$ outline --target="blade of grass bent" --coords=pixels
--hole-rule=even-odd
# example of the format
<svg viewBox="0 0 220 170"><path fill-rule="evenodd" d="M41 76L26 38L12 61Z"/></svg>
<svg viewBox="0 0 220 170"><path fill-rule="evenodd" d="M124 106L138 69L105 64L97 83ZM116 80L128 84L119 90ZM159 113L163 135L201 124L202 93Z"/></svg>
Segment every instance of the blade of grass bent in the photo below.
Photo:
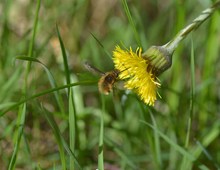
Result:
<svg viewBox="0 0 220 170"><path fill-rule="evenodd" d="M16 59L28 61L39 63L44 69L47 75L52 88L56 88L57 86L56 82L51 72L50 71L42 62L35 58L22 56L18 56L17 58L16 56ZM60 95L59 91L56 91L54 92L55 98L60 109L61 113L62 113L66 112L64 110L64 106L61 95Z"/></svg>

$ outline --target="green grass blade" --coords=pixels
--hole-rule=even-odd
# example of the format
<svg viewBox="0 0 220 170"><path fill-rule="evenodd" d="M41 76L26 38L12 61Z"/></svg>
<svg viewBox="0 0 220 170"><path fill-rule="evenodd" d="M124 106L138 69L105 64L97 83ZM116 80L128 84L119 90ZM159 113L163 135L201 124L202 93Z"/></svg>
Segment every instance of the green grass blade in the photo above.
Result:
<svg viewBox="0 0 220 170"><path fill-rule="evenodd" d="M66 79L67 84L70 84L70 73L68 63L68 61L65 48L64 45L64 44L61 37L58 26L57 25L56 23L56 29L59 40L62 53L64 64L65 73Z"/></svg>
<svg viewBox="0 0 220 170"><path fill-rule="evenodd" d="M72 88L70 88L69 95L69 130L70 144L70 148L74 154L75 149L76 137L76 113L74 101L73 97L74 97L73 95ZM74 170L74 160L70 155L70 170Z"/></svg>
<svg viewBox="0 0 220 170"><path fill-rule="evenodd" d="M68 88L79 85L90 85L96 83L96 81L86 81L82 82L78 82L65 85L50 89L43 91L34 95L21 100L22 101L16 102L18 103L13 104L5 110L0 112L0 117L4 115L6 113L12 109L17 107L21 104L36 98L47 94L52 93L56 91L61 90L67 88Z"/></svg>
<svg viewBox="0 0 220 170"><path fill-rule="evenodd" d="M190 100L189 115L187 129L187 131L185 143L185 148L187 148L189 147L190 135L192 123L193 116L194 104L195 85L195 69L194 54L194 50L193 41L191 41L191 66L190 64L191 68L191 89ZM182 162L180 168L181 169L183 170L188 169L191 167L193 162L189 162L185 156L184 156L182 160Z"/></svg>
<svg viewBox="0 0 220 170"><path fill-rule="evenodd" d="M201 143L204 148L206 148L208 146L219 137L220 133L220 125L218 121L217 123L216 123L211 127L202 140L202 142ZM194 154L197 159L201 154L203 150L204 149L200 147L202 146L200 145L192 149L193 154L193 156Z"/></svg>
<svg viewBox="0 0 220 170"><path fill-rule="evenodd" d="M12 106L16 104L17 103L11 102L4 102L6 103L1 103L0 106L0 110L3 110Z"/></svg>
<svg viewBox="0 0 220 170"><path fill-rule="evenodd" d="M198 167L200 168L198 169L205 170L210 170L207 166L203 165L202 165Z"/></svg>
<svg viewBox="0 0 220 170"><path fill-rule="evenodd" d="M34 57L33 54L34 44L37 30L38 20L39 12L41 4L41 0L37 0L37 6L35 16L33 30L31 40L29 44L28 56L30 57ZM27 75L30 70L31 64L31 63L30 61L27 66Z"/></svg>
<svg viewBox="0 0 220 170"><path fill-rule="evenodd" d="M199 147L200 147L203 153L209 161L213 162L212 163L216 168L217 169L219 170L220 169L220 165L219 165L218 161L216 161L213 157L203 145L198 141L196 141L196 142L198 146Z"/></svg>
<svg viewBox="0 0 220 170"><path fill-rule="evenodd" d="M140 121L150 127L155 131L157 131L157 132L160 136L161 137L169 144L181 154L187 158L188 160L193 161L195 160L195 157L184 149L177 144L173 141L167 136L160 131L150 124L144 121Z"/></svg>
<svg viewBox="0 0 220 170"><path fill-rule="evenodd" d="M90 33L92 36L102 48L109 58L112 58L111 54L107 51L103 45L96 36L92 33Z"/></svg>
<svg viewBox="0 0 220 170"><path fill-rule="evenodd" d="M73 152L69 147L67 143L65 141L63 137L62 136L62 141L63 145L65 148L68 154L74 159L76 167L78 167L76 169L82 170L82 168L79 163L76 157Z"/></svg>
<svg viewBox="0 0 220 170"><path fill-rule="evenodd" d="M133 169L137 169L137 167L133 161L128 157L126 153L123 152L119 146L117 146L117 144L111 139L107 136L105 134L104 140L108 145L112 147L115 152L121 157L123 161L127 163L127 165L131 167Z"/></svg>
<svg viewBox="0 0 220 170"><path fill-rule="evenodd" d="M57 86L56 82L54 78L54 77L50 71L47 67L47 66L42 63L42 62L35 58L22 56L18 56L17 58L16 56L16 59L28 61L33 62L39 63L44 69L47 75L52 88L56 88ZM54 92L55 98L59 107L61 111L61 113L64 113L65 112L64 107L64 106L61 95L60 95L59 91L56 91Z"/></svg>
<svg viewBox="0 0 220 170"><path fill-rule="evenodd" d="M60 156L62 167L63 170L66 170L67 165L66 164L66 160L65 156L64 147L62 143L61 134L57 124L56 123L52 115L43 108L43 107L42 105L42 110L46 119L51 127L53 131L53 133L56 139L59 149Z"/></svg>
<svg viewBox="0 0 220 170"><path fill-rule="evenodd" d="M127 17L132 29L137 43L139 47L142 47L140 37L137 30L135 26L135 24L132 18L130 11L128 7L127 2L126 0L122 0L122 2L124 9L125 12Z"/></svg>
<svg viewBox="0 0 220 170"><path fill-rule="evenodd" d="M66 162L65 160L64 147L65 149L70 156L74 159L76 167L81 170L82 169L76 157L73 152L69 147L62 136L58 126L55 121L52 115L48 112L42 107L43 112L45 117L46 117L46 119L53 130L55 136L59 146L60 147L61 157L63 163L63 167L66 167Z"/></svg>
<svg viewBox="0 0 220 170"><path fill-rule="evenodd" d="M194 100L195 96L194 98L195 92L195 63L194 48L193 42L192 40L191 49L191 88L190 103L190 113L189 118L188 133L188 140L186 141L186 145L184 146L188 147L189 139L191 128L193 116L194 110Z"/></svg>
<svg viewBox="0 0 220 170"><path fill-rule="evenodd" d="M160 140L159 135L157 131L158 131L158 127L157 126L156 121L151 111L150 112L151 120L152 120L154 128L156 129L154 132L154 137L155 149L156 163L157 169L162 169L162 164L161 153L160 144Z"/></svg>
<svg viewBox="0 0 220 170"><path fill-rule="evenodd" d="M25 103L22 105L21 105L19 110L17 124L16 124L18 128L18 129L15 133L16 137L15 142L15 144L12 156L10 160L8 168L9 170L13 170L15 169L17 156L19 149L21 138L23 134L23 130L25 121L26 105Z"/></svg>
<svg viewBox="0 0 220 170"><path fill-rule="evenodd" d="M36 170L44 170L39 166L41 165L37 165Z"/></svg>
<svg viewBox="0 0 220 170"><path fill-rule="evenodd" d="M104 97L105 96L101 95L102 105L102 111L100 117L100 130L99 134L100 132L99 137L99 148L98 163L98 169L100 170L104 170L104 164L103 149L104 133L104 121L105 105Z"/></svg>
<svg viewBox="0 0 220 170"><path fill-rule="evenodd" d="M36 34L38 22L38 18L41 2L41 0L38 0L37 2L37 6L35 14L34 24L33 29L32 36L29 44L28 55L30 57L34 57L33 54L34 49L34 45ZM31 67L31 62L28 62L27 65L25 72L25 76L23 88L23 93L26 94L28 89L28 77Z"/></svg>

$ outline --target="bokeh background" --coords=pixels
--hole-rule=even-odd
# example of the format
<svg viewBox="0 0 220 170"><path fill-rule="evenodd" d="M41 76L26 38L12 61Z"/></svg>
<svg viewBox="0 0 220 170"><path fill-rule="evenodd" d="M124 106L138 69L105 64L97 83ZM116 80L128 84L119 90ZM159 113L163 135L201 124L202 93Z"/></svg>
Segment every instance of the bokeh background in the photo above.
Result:
<svg viewBox="0 0 220 170"><path fill-rule="evenodd" d="M183 41L174 54L172 67L159 77L162 85L159 91L158 99L154 107L148 107L132 92L115 88L113 93L108 96L101 96L96 84L81 85L74 87L77 132L76 139L75 154L79 163L83 169L96 169L98 165L100 122L100 115L104 113L104 163L105 169L113 170L124 169L216 169L220 168L220 87L220 16L218 11ZM70 69L72 82L79 82L87 80L96 81L100 78L85 70L83 63L87 61L104 72L114 69L111 55L117 44L127 48L131 47L135 50L138 46L133 29L128 20L122 1L110 0L49 0L41 2L35 39L33 49L33 56L44 64L53 75L58 87L66 84L63 56L56 29L56 23L64 44ZM28 56L29 45L31 41L37 5L37 1L21 0L0 0L0 7L0 155L0 169L7 169L16 144L18 132L19 108L15 107L3 114L10 106L24 98L25 70L28 62L21 60L15 60L17 56ZM66 89L60 91L63 109L59 107L52 93L41 96L27 102L24 127L16 162L16 169L61 169L60 151L53 131L42 111L42 107L54 117L56 124L65 140L69 144L68 94ZM169 41L181 29L188 24L213 2L209 0L145 0L126 0L144 51L152 45L162 45ZM47 75L41 64L32 62L27 81L28 88L26 92L29 97L51 88ZM195 72L191 73L191 60L194 55ZM192 79L194 73L195 78L195 88L192 99ZM69 170L69 156L65 151L66 166ZM193 159L189 160L186 153L181 153L181 149L192 155ZM153 125L153 129L145 123ZM188 144L185 143L189 137Z"/></svg>

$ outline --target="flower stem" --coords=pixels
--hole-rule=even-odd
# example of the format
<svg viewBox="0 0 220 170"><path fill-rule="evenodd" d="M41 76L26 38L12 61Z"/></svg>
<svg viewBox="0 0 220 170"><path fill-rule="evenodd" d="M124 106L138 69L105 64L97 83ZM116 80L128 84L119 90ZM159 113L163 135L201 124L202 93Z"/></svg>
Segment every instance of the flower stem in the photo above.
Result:
<svg viewBox="0 0 220 170"><path fill-rule="evenodd" d="M220 1L215 2L210 8L205 9L198 17L193 20L193 22L181 30L177 34L173 39L166 44L162 46L162 47L166 48L168 52L172 55L175 50L178 46L181 41L185 38L186 38L188 34L196 29L207 19L218 9L220 8Z"/></svg>

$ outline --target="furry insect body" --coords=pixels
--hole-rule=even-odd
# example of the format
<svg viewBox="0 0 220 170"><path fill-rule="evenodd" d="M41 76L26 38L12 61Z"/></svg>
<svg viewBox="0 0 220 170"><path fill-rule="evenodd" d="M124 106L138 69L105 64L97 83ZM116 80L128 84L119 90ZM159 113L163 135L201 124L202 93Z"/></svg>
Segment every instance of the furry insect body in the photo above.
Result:
<svg viewBox="0 0 220 170"><path fill-rule="evenodd" d="M115 70L108 72L101 76L101 77L98 83L98 87L100 92L106 95L108 95L112 90L114 86L114 84L117 80L119 73L119 71L118 70Z"/></svg>
<svg viewBox="0 0 220 170"><path fill-rule="evenodd" d="M116 70L110 71L105 73L96 68L92 66L88 63L86 62L84 65L87 70L93 73L100 75L101 77L98 82L98 88L100 92L106 95L108 95L112 90L114 86L115 81L116 82L120 72L118 71L120 70Z"/></svg>

